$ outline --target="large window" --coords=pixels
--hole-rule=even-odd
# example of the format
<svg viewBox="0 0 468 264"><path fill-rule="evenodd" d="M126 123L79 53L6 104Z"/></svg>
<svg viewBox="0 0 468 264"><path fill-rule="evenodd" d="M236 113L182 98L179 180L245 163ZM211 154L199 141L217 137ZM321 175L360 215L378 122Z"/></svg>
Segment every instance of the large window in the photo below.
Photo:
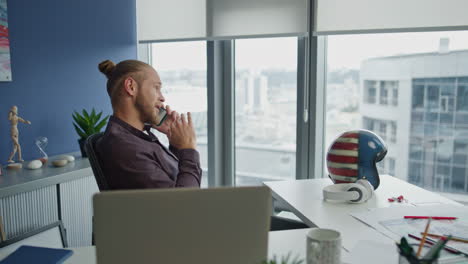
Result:
<svg viewBox="0 0 468 264"><path fill-rule="evenodd" d="M236 40L235 45L235 150L235 161L236 185L257 185L266 180L294 179L296 162L296 142L297 52L297 38L273 38L269 39L248 39Z"/></svg>
<svg viewBox="0 0 468 264"><path fill-rule="evenodd" d="M158 72L162 81L162 91L168 105L173 109L180 113L191 112L197 136L197 149L200 153L201 164L203 171L202 186L207 187L207 170L208 166L207 153L207 71L206 42L202 41L195 41L193 42L187 42L165 43L151 44L151 64ZM163 143L168 144L166 136L156 132L159 138Z"/></svg>
<svg viewBox="0 0 468 264"><path fill-rule="evenodd" d="M382 81L380 83L380 104L383 105L387 105L388 103L388 97L389 91L388 82Z"/></svg>
<svg viewBox="0 0 468 264"><path fill-rule="evenodd" d="M366 80L364 83L365 89L365 102L371 104L377 103L376 102L377 86L377 82L375 81Z"/></svg>
<svg viewBox="0 0 468 264"><path fill-rule="evenodd" d="M347 130L366 128L381 136L387 143L389 148L386 158L378 164L379 171L403 179L427 189L443 192L453 192L468 193L468 63L468 32L438 32L328 36L327 65L328 69L326 119L326 148L341 133Z"/></svg>

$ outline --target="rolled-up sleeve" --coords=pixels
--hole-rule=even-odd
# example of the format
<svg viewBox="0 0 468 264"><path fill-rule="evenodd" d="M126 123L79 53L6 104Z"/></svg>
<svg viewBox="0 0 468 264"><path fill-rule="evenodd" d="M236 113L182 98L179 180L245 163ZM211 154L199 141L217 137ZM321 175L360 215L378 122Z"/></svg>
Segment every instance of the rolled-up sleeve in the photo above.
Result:
<svg viewBox="0 0 468 264"><path fill-rule="evenodd" d="M200 165L200 157L198 151L191 149L180 149L182 150L177 150L178 154L179 162L178 166L179 170L176 186L179 187L185 187L200 186L202 174L202 171Z"/></svg>

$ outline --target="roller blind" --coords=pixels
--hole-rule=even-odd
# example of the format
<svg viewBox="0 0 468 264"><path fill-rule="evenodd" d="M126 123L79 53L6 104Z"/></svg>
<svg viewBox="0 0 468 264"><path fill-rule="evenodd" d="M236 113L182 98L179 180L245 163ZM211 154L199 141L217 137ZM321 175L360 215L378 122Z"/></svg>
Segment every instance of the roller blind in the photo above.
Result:
<svg viewBox="0 0 468 264"><path fill-rule="evenodd" d="M141 43L160 41L169 41L199 39L225 39L245 37L263 36L306 35L308 30L307 21L308 0L137 0L137 20L138 38Z"/></svg>
<svg viewBox="0 0 468 264"><path fill-rule="evenodd" d="M468 16L466 10L468 10L468 0L359 0L316 0L315 14L314 33L320 35L326 34L341 33L378 32L395 32L418 31L468 29Z"/></svg>

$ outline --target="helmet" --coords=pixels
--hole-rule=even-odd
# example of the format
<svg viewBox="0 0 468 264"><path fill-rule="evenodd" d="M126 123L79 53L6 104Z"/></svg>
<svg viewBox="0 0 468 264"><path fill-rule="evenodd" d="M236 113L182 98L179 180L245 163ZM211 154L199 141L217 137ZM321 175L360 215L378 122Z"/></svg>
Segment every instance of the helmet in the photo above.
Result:
<svg viewBox="0 0 468 264"><path fill-rule="evenodd" d="M382 160L385 156L387 152L387 145L379 136L372 132L367 130L356 130L346 132L337 137L330 146L327 153L327 166L331 180L336 184L341 183L353 183L361 179L369 181L376 190L380 183L379 175L376 167L376 163Z"/></svg>

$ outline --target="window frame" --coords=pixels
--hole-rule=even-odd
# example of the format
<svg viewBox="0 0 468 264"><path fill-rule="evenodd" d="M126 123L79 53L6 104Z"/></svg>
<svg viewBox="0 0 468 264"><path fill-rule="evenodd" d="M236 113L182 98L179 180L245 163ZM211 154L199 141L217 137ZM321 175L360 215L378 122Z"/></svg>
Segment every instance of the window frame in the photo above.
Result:
<svg viewBox="0 0 468 264"><path fill-rule="evenodd" d="M309 31L307 36L297 36L297 96L296 159L296 179L322 178L324 174L324 162L325 112L326 58L327 37L321 36L314 36L311 31L314 21L309 17ZM207 40L207 77L208 129L208 187L227 186L233 186L235 182L235 91L235 40ZM138 43L137 57L141 60L147 62L151 62L151 43ZM315 7L312 1L310 2L308 13L313 15Z"/></svg>
<svg viewBox="0 0 468 264"><path fill-rule="evenodd" d="M307 36L297 36L297 89L296 166L296 179L306 179L321 178L325 176L324 170L325 150L326 105L327 43L328 39L326 35L317 36L313 34L316 0L309 0L308 32ZM224 186L233 186L235 182L235 113L234 109L235 87L235 40L208 40L207 44L208 108L208 159L209 177L208 181L209 187ZM424 112L425 107L431 109L435 106L430 104L430 84L423 82L420 86L423 97L420 101L412 101L410 106L412 112ZM399 106L399 81L387 87L386 101L388 105ZM369 87L365 86L365 93L360 99L366 104L380 104L380 84L372 80L363 80L366 81L375 82L373 87L375 94L371 103L366 100ZM138 57L145 61L150 61L149 43L138 44ZM458 98L459 94L455 94L456 113L466 113L465 108L459 110L458 100L465 101ZM436 104L440 109L440 96ZM419 162L410 158L408 162ZM394 137L390 127L390 137ZM411 182L410 176L407 181Z"/></svg>

